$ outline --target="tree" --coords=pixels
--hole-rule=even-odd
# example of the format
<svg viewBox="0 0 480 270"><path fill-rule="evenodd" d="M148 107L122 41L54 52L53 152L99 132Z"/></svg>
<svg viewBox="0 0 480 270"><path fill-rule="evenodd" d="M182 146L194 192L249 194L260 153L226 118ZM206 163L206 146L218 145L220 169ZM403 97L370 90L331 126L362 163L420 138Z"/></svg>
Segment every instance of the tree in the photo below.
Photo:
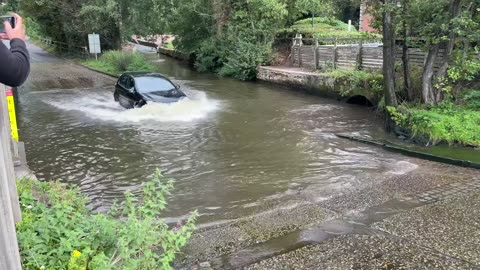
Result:
<svg viewBox="0 0 480 270"><path fill-rule="evenodd" d="M410 0L402 0L401 5L402 5L401 16L399 16L401 21L401 32L403 40L402 45L402 58L403 68L404 86L404 90L407 94L408 101L414 101L415 97L411 75L410 71L409 56L409 34L410 30L408 22L410 20L409 11L409 4Z"/></svg>
<svg viewBox="0 0 480 270"><path fill-rule="evenodd" d="M443 100L442 89L436 86L445 76L452 58L453 49L456 41L456 37L454 23L461 13L462 3L464 4L469 1L455 0L450 1L444 0L432 1L416 0L412 1L414 16L412 16L412 29L417 29L415 35L425 39L424 49L428 52L422 78L422 99L424 103L431 104L437 104ZM439 56L440 49L444 49L443 57L440 61ZM435 72L435 65L438 63L440 68Z"/></svg>
<svg viewBox="0 0 480 270"><path fill-rule="evenodd" d="M395 41L395 28L393 14L393 10L395 6L395 0L384 0L383 5L383 65L384 83L384 87L385 105L391 107L397 107L398 104L395 91L395 56L396 52ZM392 130L394 127L394 123L390 116L387 112L387 130Z"/></svg>
<svg viewBox="0 0 480 270"><path fill-rule="evenodd" d="M19 8L19 0L10 0L8 1L0 1L0 4L3 4L3 6L0 6L1 13L2 12L4 13L9 12L17 12Z"/></svg>
<svg viewBox="0 0 480 270"><path fill-rule="evenodd" d="M320 16L330 14L334 11L333 10L332 5L330 1L322 0L297 0L296 5L297 9L301 12L304 13L308 13L312 15L312 27L314 27L314 19L315 15Z"/></svg>

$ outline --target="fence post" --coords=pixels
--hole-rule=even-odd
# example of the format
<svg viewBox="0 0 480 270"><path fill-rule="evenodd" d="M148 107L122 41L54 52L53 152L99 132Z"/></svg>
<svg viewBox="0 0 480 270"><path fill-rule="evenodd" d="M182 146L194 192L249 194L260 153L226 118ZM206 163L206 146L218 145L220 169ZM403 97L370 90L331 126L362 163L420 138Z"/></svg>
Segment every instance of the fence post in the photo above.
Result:
<svg viewBox="0 0 480 270"><path fill-rule="evenodd" d="M299 62L299 67L302 67L302 47L303 43L302 38L301 36L298 40L299 42L298 52Z"/></svg>
<svg viewBox="0 0 480 270"><path fill-rule="evenodd" d="M21 270L20 258L16 236L15 223L21 220L20 209L16 187L11 148L11 136L5 92L6 87L0 83L0 171L0 269Z"/></svg>
<svg viewBox="0 0 480 270"><path fill-rule="evenodd" d="M334 44L333 57L333 61L334 69L337 69L337 49L338 41L336 36L334 39Z"/></svg>
<svg viewBox="0 0 480 270"><path fill-rule="evenodd" d="M314 56L315 66L315 70L317 70L319 66L319 57L318 53L319 43L318 38L315 39Z"/></svg>
<svg viewBox="0 0 480 270"><path fill-rule="evenodd" d="M363 59L362 53L363 47L363 39L360 39L358 46L357 61L357 69L362 69Z"/></svg>

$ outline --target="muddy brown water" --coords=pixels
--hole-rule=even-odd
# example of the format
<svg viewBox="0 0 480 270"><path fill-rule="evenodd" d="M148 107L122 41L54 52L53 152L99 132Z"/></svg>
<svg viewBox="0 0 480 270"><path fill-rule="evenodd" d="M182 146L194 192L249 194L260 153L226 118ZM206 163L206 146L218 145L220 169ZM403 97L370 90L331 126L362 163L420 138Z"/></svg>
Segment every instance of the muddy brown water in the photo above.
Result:
<svg viewBox="0 0 480 270"><path fill-rule="evenodd" d="M157 104L127 111L113 101L113 84L108 80L93 87L91 81L84 85L76 79L77 86L62 89L51 83L27 83L19 97L19 118L21 139L26 142L27 156L30 165L40 180L57 180L78 185L89 198L94 209L105 210L128 189L136 191L157 167L166 175L176 179L175 189L169 201L169 209L164 215L174 218L182 217L196 209L201 213L200 222L214 221L242 216L249 209L273 198L279 198L298 189L307 189L312 184L321 187L316 194L319 201L343 190L358 188L369 174L397 173L416 165L406 162L407 158L370 146L337 138L335 133L350 133L370 137L383 136L382 123L370 109L309 95L262 83L245 82L199 73L174 60L162 57L155 62L159 71L169 76L183 88L189 98L176 104Z"/></svg>

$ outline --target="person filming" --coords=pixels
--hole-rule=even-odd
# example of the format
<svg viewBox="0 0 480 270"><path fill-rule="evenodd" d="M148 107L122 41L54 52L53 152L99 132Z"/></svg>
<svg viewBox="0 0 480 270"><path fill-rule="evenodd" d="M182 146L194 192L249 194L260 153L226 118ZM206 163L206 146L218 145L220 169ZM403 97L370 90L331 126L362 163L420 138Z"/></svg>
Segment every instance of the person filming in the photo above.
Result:
<svg viewBox="0 0 480 270"><path fill-rule="evenodd" d="M30 57L25 42L26 36L22 18L17 14L12 14L11 19L3 22L4 30L0 35L0 39L5 40L10 40L10 49L2 42L0 42L0 83L13 87L19 86L25 82L30 72ZM13 20L13 27L11 21Z"/></svg>

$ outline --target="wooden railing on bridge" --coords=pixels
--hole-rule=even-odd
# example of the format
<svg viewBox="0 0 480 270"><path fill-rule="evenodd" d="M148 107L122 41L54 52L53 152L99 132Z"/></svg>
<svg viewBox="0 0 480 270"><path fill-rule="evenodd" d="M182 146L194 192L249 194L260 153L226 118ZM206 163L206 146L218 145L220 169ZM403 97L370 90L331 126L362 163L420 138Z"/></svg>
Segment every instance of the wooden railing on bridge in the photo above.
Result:
<svg viewBox="0 0 480 270"><path fill-rule="evenodd" d="M133 43L134 43L144 46L154 48L158 50L159 46L159 45L153 42L137 39L133 39L129 40Z"/></svg>

